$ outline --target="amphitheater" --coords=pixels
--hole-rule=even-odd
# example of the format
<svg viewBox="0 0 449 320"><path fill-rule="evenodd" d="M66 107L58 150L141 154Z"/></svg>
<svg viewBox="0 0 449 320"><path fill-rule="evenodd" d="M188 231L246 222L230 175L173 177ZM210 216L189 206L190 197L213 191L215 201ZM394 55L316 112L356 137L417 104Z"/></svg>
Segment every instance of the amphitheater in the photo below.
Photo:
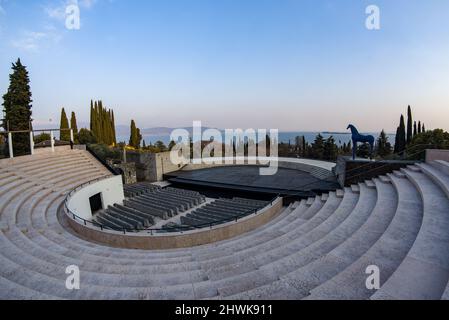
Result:
<svg viewBox="0 0 449 320"><path fill-rule="evenodd" d="M449 163L441 160L420 163L362 183L283 206L280 198L270 203L246 202L242 206L255 208L256 214L219 225L212 225L204 230L191 230L153 234L148 232L130 232L104 229L95 224L71 217L70 200L82 195L83 191L105 182L105 192L115 192L111 173L88 152L60 147L54 153L42 151L34 155L0 161L0 299L287 299L449 299ZM145 208L127 209L119 205L110 208L115 215L104 214L112 227L120 222L129 227L155 225L159 220L145 216ZM66 268L72 264L80 267L80 290L66 289ZM372 264L380 268L380 290L369 290L366 285L366 268ZM204 210L182 220L184 224L202 218L209 224L211 216ZM168 219L179 207L170 207L169 211L157 210L162 218ZM148 196L137 190L127 189L127 198ZM150 243L160 243L161 249L140 248ZM198 197L189 207L199 206L204 199ZM127 211L129 215L126 219L116 215ZM218 203L213 212L224 212ZM173 248L161 248L172 240ZM182 240L191 241L190 245L181 246ZM194 193L178 195L186 199Z"/></svg>

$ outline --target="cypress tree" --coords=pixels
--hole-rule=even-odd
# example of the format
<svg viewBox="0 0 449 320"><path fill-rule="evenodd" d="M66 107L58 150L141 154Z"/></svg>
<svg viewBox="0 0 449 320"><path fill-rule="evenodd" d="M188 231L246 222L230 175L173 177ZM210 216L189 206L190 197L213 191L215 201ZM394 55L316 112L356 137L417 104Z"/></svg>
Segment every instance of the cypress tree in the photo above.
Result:
<svg viewBox="0 0 449 320"><path fill-rule="evenodd" d="M106 140L108 145L112 145L112 135L111 116L111 112L110 110L106 112L105 111L106 129L106 134L107 138Z"/></svg>
<svg viewBox="0 0 449 320"><path fill-rule="evenodd" d="M69 124L67 116L64 108L63 107L61 111L60 128L60 140L63 141L70 141L70 132L66 129L69 129Z"/></svg>
<svg viewBox="0 0 449 320"><path fill-rule="evenodd" d="M333 161L337 159L338 153L338 148L332 135L329 138L325 140L323 150L323 156L324 160Z"/></svg>
<svg viewBox="0 0 449 320"><path fill-rule="evenodd" d="M102 111L102 104L101 100L97 102L98 123L98 132L99 142L105 143L104 142L104 138L103 123L104 121Z"/></svg>
<svg viewBox="0 0 449 320"><path fill-rule="evenodd" d="M406 133L404 117L402 114L401 116L399 130L399 136L398 143L399 143L397 152L400 153L401 153L405 150L406 146Z"/></svg>
<svg viewBox="0 0 449 320"><path fill-rule="evenodd" d="M93 132L94 130L93 126L94 126L95 121L94 116L94 109L93 102L91 99L90 119L90 131Z"/></svg>
<svg viewBox="0 0 449 320"><path fill-rule="evenodd" d="M384 130L382 130L379 137L377 141L377 154L382 157L383 157L387 156L391 154L391 145L388 141L388 138Z"/></svg>
<svg viewBox="0 0 449 320"><path fill-rule="evenodd" d="M70 126L72 130L73 128L73 133L74 135L78 134L77 121L75 112L72 112L71 115Z"/></svg>
<svg viewBox="0 0 449 320"><path fill-rule="evenodd" d="M416 136L418 133L416 120L414 123L413 136Z"/></svg>
<svg viewBox="0 0 449 320"><path fill-rule="evenodd" d="M401 128L397 127L395 138L394 152L396 155L399 151L400 144L399 140L400 136L400 129Z"/></svg>
<svg viewBox="0 0 449 320"><path fill-rule="evenodd" d="M94 104L91 100L91 132L96 138L98 141L97 123L97 110L96 101Z"/></svg>
<svg viewBox="0 0 449 320"><path fill-rule="evenodd" d="M140 148L142 139L143 138L141 134L141 132L139 128L137 128L137 148Z"/></svg>
<svg viewBox="0 0 449 320"><path fill-rule="evenodd" d="M3 110L4 114L3 129L11 131L32 130L31 120L32 110L31 112L32 94L30 89L28 72L25 67L21 62L19 58L17 62L12 64L12 72L9 77L10 83L7 91L3 97ZM29 133L13 133L13 143L14 155L18 156L30 153ZM6 151L7 153L10 147L6 146ZM5 144L9 144L7 140Z"/></svg>
<svg viewBox="0 0 449 320"><path fill-rule="evenodd" d="M112 110L110 110L108 111L108 115L109 133L109 139L110 145L115 145L114 136L115 136L114 133L113 123Z"/></svg>
<svg viewBox="0 0 449 320"><path fill-rule="evenodd" d="M418 123L418 134L422 133L422 129L421 122L420 120Z"/></svg>
<svg viewBox="0 0 449 320"><path fill-rule="evenodd" d="M425 125L423 122L422 129L422 133L425 133L426 131Z"/></svg>
<svg viewBox="0 0 449 320"><path fill-rule="evenodd" d="M100 111L101 113L101 125L102 131L101 131L103 143L108 144L108 131L107 118L107 114L106 112L101 105Z"/></svg>
<svg viewBox="0 0 449 320"><path fill-rule="evenodd" d="M113 145L116 145L117 143L116 136L115 119L114 112L112 109L112 120L111 118L112 123L112 127L113 141Z"/></svg>
<svg viewBox="0 0 449 320"><path fill-rule="evenodd" d="M413 120L412 113L410 105L408 106L407 117L407 129L406 138L406 142L408 145L411 141L413 137Z"/></svg>
<svg viewBox="0 0 449 320"><path fill-rule="evenodd" d="M93 134L96 138L99 143L110 145L116 145L116 140L115 123L114 114L112 109L108 109L104 107L102 101L91 102L91 130Z"/></svg>
<svg viewBox="0 0 449 320"><path fill-rule="evenodd" d="M131 120L130 131L131 134L130 135L129 145L132 147L137 148L137 139L138 141L137 133L137 129L134 120Z"/></svg>
<svg viewBox="0 0 449 320"><path fill-rule="evenodd" d="M320 134L318 134L315 139L314 143L312 143L312 157L316 159L323 159L324 151L324 141L325 143L323 136Z"/></svg>

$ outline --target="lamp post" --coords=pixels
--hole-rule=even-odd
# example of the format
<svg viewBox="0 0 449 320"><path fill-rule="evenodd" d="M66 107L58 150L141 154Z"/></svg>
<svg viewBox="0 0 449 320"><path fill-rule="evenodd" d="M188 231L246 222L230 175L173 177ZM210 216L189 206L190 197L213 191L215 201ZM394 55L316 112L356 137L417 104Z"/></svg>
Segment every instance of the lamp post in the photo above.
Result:
<svg viewBox="0 0 449 320"><path fill-rule="evenodd" d="M30 147L31 155L34 155L34 138L33 131L31 131L29 132L30 142Z"/></svg>
<svg viewBox="0 0 449 320"><path fill-rule="evenodd" d="M55 152L54 137L54 132L52 131L50 132L51 140L51 146L52 152Z"/></svg>
<svg viewBox="0 0 449 320"><path fill-rule="evenodd" d="M13 150L13 146L12 133L10 132L8 132L8 138L9 154L11 159L14 158Z"/></svg>

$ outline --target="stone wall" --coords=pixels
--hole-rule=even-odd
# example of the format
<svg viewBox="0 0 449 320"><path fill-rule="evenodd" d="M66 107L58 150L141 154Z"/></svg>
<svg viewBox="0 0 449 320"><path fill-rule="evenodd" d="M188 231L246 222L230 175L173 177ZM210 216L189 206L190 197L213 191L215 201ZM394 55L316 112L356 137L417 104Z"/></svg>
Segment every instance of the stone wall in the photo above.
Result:
<svg viewBox="0 0 449 320"><path fill-rule="evenodd" d="M236 222L231 222L211 228L207 228L195 231L190 231L182 233L166 234L158 234L152 235L144 233L132 234L131 233L125 234L117 232L97 229L88 225L86 226L71 219L65 214L63 215L69 224L76 232L89 241L93 241L114 247L133 249L157 250L166 249L184 248L202 245L221 241L232 238L253 230L268 223L282 212L283 204L282 198L278 198L271 206L263 209L256 215L252 215L244 218Z"/></svg>
<svg viewBox="0 0 449 320"><path fill-rule="evenodd" d="M443 160L449 162L449 150L426 150L426 162L428 163L437 160Z"/></svg>
<svg viewBox="0 0 449 320"><path fill-rule="evenodd" d="M170 152L154 153L142 153L131 151L127 151L126 157L128 163L135 163L137 181L140 182L145 181L152 182L156 182L163 181L163 175L166 173L170 173L178 170L182 167L179 165L174 165L170 160Z"/></svg>
<svg viewBox="0 0 449 320"><path fill-rule="evenodd" d="M352 158L346 157L339 157L337 163L336 171L337 179L341 187L348 187L354 184L360 183L366 180L372 179L381 175L384 175L416 163L417 161L388 160L379 161L359 160L352 160Z"/></svg>
<svg viewBox="0 0 449 320"><path fill-rule="evenodd" d="M122 180L121 176L113 176L84 186L84 187L74 193L68 200L68 208L70 212L87 221L92 221L92 213L89 198L97 194L101 194L102 206L104 209L117 203L122 205L124 198L124 194Z"/></svg>
<svg viewBox="0 0 449 320"><path fill-rule="evenodd" d="M108 164L112 167L117 168L121 170L121 174L123 178L123 182L125 185L132 184L138 182L137 179L136 164L132 162L124 163L115 163L109 159Z"/></svg>

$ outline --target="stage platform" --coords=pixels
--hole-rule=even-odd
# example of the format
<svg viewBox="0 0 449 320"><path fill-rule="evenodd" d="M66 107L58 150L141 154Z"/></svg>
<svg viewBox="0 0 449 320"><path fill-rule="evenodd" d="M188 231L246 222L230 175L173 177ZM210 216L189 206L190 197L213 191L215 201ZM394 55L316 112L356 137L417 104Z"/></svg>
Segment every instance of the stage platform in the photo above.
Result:
<svg viewBox="0 0 449 320"><path fill-rule="evenodd" d="M220 167L203 169L192 171L177 171L164 176L171 184L201 188L210 188L255 193L261 193L275 195L307 197L335 190L339 187L337 181L333 176L322 181L307 172L293 169L279 168L277 174L270 176L261 176L259 173L259 166L230 166L226 167Z"/></svg>

